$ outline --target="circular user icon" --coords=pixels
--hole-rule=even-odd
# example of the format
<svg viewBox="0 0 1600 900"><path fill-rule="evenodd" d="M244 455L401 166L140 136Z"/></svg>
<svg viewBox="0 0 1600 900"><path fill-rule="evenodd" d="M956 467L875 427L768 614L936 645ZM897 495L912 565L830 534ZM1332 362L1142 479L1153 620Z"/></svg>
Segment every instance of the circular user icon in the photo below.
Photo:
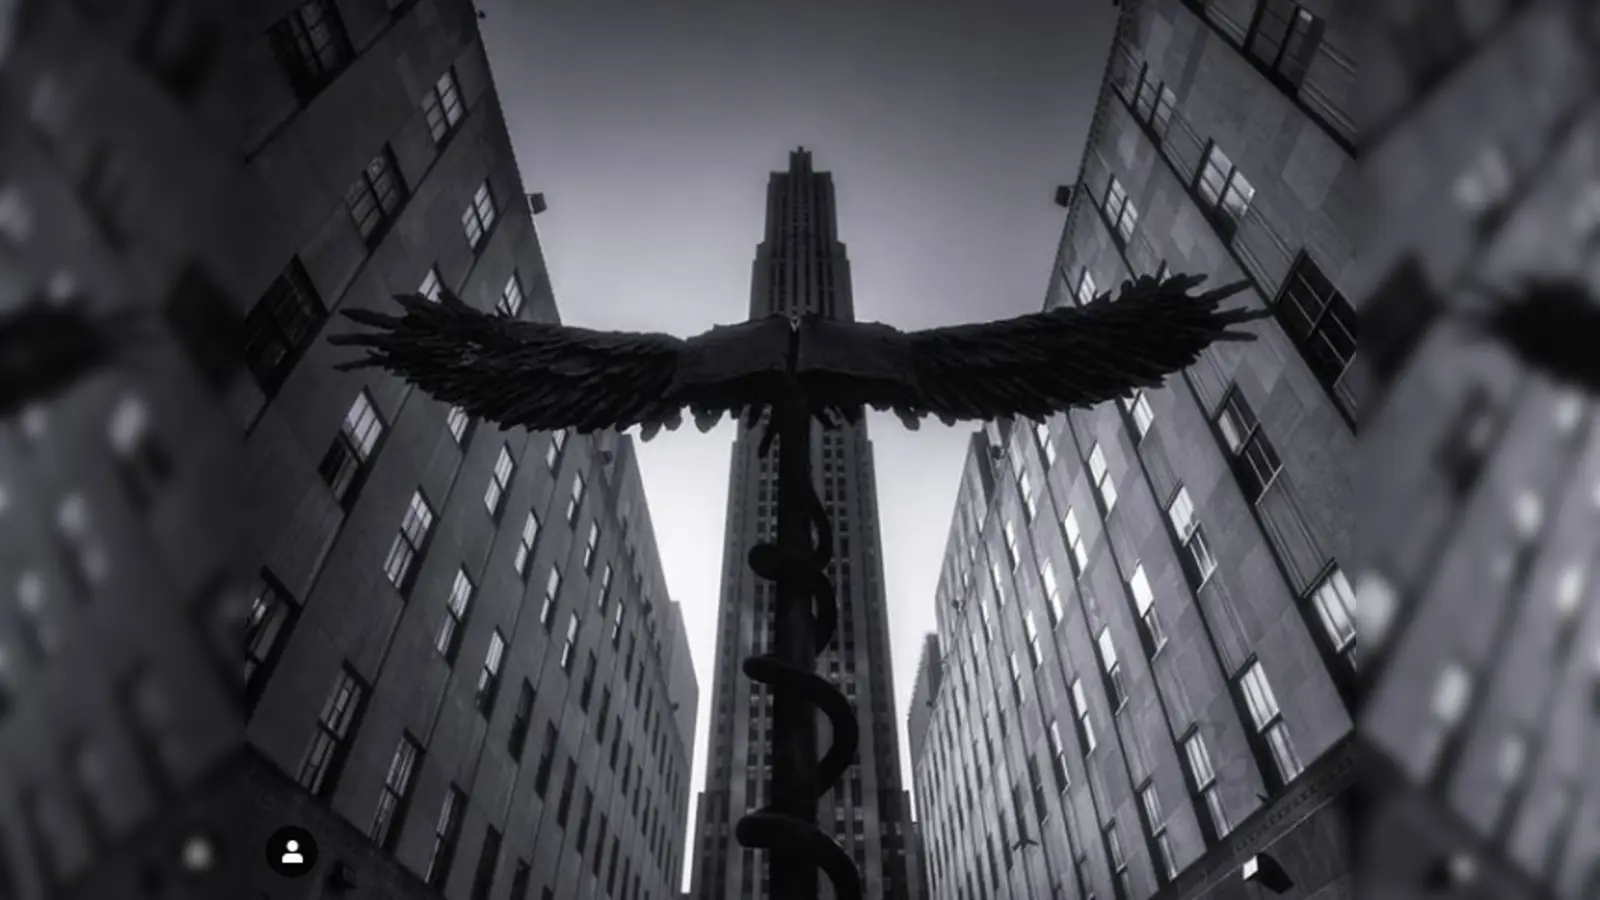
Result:
<svg viewBox="0 0 1600 900"><path fill-rule="evenodd" d="M311 871L317 862L317 849L316 842L308 831L297 826L286 826L276 831L267 842L266 857L269 867L278 875L288 878L297 878Z"/></svg>

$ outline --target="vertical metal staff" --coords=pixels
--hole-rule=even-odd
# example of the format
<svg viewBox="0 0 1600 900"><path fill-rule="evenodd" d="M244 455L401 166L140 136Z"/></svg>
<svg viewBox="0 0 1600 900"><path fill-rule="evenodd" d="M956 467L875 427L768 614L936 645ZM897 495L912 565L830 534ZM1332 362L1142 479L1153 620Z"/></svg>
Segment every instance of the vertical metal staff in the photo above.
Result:
<svg viewBox="0 0 1600 900"><path fill-rule="evenodd" d="M825 574L832 557L833 532L810 475L811 413L800 385L793 381L775 406L759 449L764 456L776 441L778 456L778 544L756 544L748 562L757 575L776 584L773 652L744 658L741 668L750 679L769 686L773 693L772 780L768 805L740 819L734 832L741 846L769 851L771 900L818 900L818 868L828 873L837 900L860 900L862 881L851 857L816 825L816 801L837 783L854 758L859 741L859 726L848 698L815 672L815 659L833 638L838 621L833 586ZM834 737L828 752L818 759L817 710L829 717Z"/></svg>

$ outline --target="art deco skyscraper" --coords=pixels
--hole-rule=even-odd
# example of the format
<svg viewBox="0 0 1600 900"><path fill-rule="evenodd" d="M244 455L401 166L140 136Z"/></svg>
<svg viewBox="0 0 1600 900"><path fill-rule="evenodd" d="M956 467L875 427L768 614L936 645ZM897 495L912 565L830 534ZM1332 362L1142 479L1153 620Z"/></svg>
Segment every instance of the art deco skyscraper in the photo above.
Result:
<svg viewBox="0 0 1600 900"><path fill-rule="evenodd" d="M908 798L901 787L871 449L865 424L814 433L811 465L835 532L835 559L828 574L835 584L840 616L838 635L817 662L855 705L862 728L857 760L834 791L819 801L818 820L856 859L868 897L896 900L912 897ZM714 715L706 789L701 799L694 895L706 899L767 897L764 852L741 849L733 835L738 818L770 801L772 693L741 674L740 659L771 648L768 624L775 590L755 576L745 561L754 542L774 539L777 519L775 458L758 456L759 431L741 430L733 448L715 675ZM753 265L751 317L779 313L815 313L848 321L854 314L845 246L837 238L834 186L828 173L814 172L808 151L791 152L789 171L770 176L765 234ZM825 876L822 896L832 896Z"/></svg>

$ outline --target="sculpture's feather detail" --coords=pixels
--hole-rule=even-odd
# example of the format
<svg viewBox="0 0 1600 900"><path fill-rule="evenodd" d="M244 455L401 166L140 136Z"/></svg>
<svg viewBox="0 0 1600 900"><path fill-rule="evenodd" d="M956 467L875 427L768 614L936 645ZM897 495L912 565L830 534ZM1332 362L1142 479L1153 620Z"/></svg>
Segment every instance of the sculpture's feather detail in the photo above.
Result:
<svg viewBox="0 0 1600 900"><path fill-rule="evenodd" d="M716 329L688 340L660 334L611 333L482 313L446 292L436 304L419 295L399 296L403 316L356 309L344 315L376 330L332 337L334 343L367 348L367 355L339 368L381 367L401 376L441 401L460 406L472 416L543 431L570 426L580 431L639 425L646 440L663 428L676 428L686 408L702 430L731 413L753 424L794 378L821 420L856 420L865 406L892 411L911 428L929 414L947 423L1017 415L1040 418L1066 408L1092 405L1161 383L1166 376L1191 365L1213 341L1254 339L1233 326L1268 315L1267 311L1219 310L1220 301L1244 289L1244 282L1190 296L1203 277L1174 276L1160 282L1148 277L1124 283L1119 296L996 322L905 333L886 325L804 318L796 329L779 315Z"/></svg>

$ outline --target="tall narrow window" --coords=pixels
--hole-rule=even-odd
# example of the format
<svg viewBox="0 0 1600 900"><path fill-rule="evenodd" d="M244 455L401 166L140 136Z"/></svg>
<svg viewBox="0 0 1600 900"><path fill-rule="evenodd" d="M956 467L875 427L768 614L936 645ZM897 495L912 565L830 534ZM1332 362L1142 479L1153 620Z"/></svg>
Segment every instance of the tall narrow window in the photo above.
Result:
<svg viewBox="0 0 1600 900"><path fill-rule="evenodd" d="M1287 0L1268 0L1261 7L1254 30L1248 41L1249 52L1266 65L1289 87L1298 88L1304 79L1323 36L1324 23L1298 3Z"/></svg>
<svg viewBox="0 0 1600 900"><path fill-rule="evenodd" d="M552 566L548 577L540 612L540 624L548 634L552 629L556 610L558 605L563 580L560 570Z"/></svg>
<svg viewBox="0 0 1600 900"><path fill-rule="evenodd" d="M443 655L447 663L453 663L459 651L463 624L475 589L465 569L458 569L446 602L446 614L440 625L435 642L436 650Z"/></svg>
<svg viewBox="0 0 1600 900"><path fill-rule="evenodd" d="M598 520L591 522L585 544L582 566L586 572L592 573L597 555L597 550L601 532Z"/></svg>
<svg viewBox="0 0 1600 900"><path fill-rule="evenodd" d="M1019 710L1024 705L1025 697L1023 675L1023 670L1018 664L1017 655L1013 650L1008 657L1008 664L1014 703Z"/></svg>
<svg viewBox="0 0 1600 900"><path fill-rule="evenodd" d="M1107 513L1114 509L1118 497L1114 480L1111 478L1101 445L1097 442L1091 448L1088 460L1090 472L1098 494Z"/></svg>
<svg viewBox="0 0 1600 900"><path fill-rule="evenodd" d="M1154 417L1152 408L1144 390L1140 388L1134 390L1130 396L1119 400L1124 409L1133 420L1137 437L1142 438L1147 435L1153 424Z"/></svg>
<svg viewBox="0 0 1600 900"><path fill-rule="evenodd" d="M1009 568L1014 571L1019 563L1018 542L1015 523L1007 520L1004 525L1003 530ZM997 593L1000 587L998 566L994 570Z"/></svg>
<svg viewBox="0 0 1600 900"><path fill-rule="evenodd" d="M1035 432L1047 468L1053 466L1056 460L1057 452L1052 432L1047 422L1042 419L1034 423Z"/></svg>
<svg viewBox="0 0 1600 900"><path fill-rule="evenodd" d="M1096 284L1087 266L1085 266L1081 274L1076 291L1077 300L1080 305L1086 304L1093 300L1096 294Z"/></svg>
<svg viewBox="0 0 1600 900"><path fill-rule="evenodd" d="M1034 495L1027 470L1022 468L1018 473L1017 477L1019 493L1026 520L1031 523L1037 513L1037 499Z"/></svg>
<svg viewBox="0 0 1600 900"><path fill-rule="evenodd" d="M1138 117L1147 123L1158 138L1166 134L1174 111L1176 100L1174 92L1165 84L1161 83L1146 63L1140 82L1135 102L1135 109Z"/></svg>
<svg viewBox="0 0 1600 900"><path fill-rule="evenodd" d="M392 757L369 832L369 838L386 851L392 852L399 836L399 829L395 827L397 821L402 823L411 793L416 763L421 753L421 747L408 735L402 735Z"/></svg>
<svg viewBox="0 0 1600 900"><path fill-rule="evenodd" d="M1255 192L1253 186L1237 169L1225 153L1213 142L1204 159L1197 184L1200 194L1226 237L1230 239L1249 208Z"/></svg>
<svg viewBox="0 0 1600 900"><path fill-rule="evenodd" d="M519 537L519 544L514 556L514 569L519 576L525 575L527 570L529 561L540 532L541 525L536 512L530 509L526 518Z"/></svg>
<svg viewBox="0 0 1600 900"><path fill-rule="evenodd" d="M1103 208L1108 225L1114 229L1124 243L1130 239L1138 220L1138 212L1122 185L1115 177L1111 175Z"/></svg>
<svg viewBox="0 0 1600 900"><path fill-rule="evenodd" d="M1041 661L1041 656L1039 648L1039 636L1034 617L1033 610L1025 610L1024 617L1025 634L1027 639L1028 653L1031 668L1037 669Z"/></svg>
<svg viewBox="0 0 1600 900"><path fill-rule="evenodd" d="M602 573L600 588L597 597L597 606L602 617L606 614L611 590L614 578L614 567L608 563Z"/></svg>
<svg viewBox="0 0 1600 900"><path fill-rule="evenodd" d="M1065 748L1060 733L1058 723L1051 721L1047 732L1052 758L1052 766L1058 792L1065 791L1071 782L1066 764Z"/></svg>
<svg viewBox="0 0 1600 900"><path fill-rule="evenodd" d="M409 591L414 579L416 569L415 562L425 546L434 518L434 513L419 489L414 494L403 519L398 533L385 560L384 571L391 583L404 594Z"/></svg>
<svg viewBox="0 0 1600 900"><path fill-rule="evenodd" d="M485 508L492 517L498 517L515 469L515 464L508 445L503 445L498 454L483 500Z"/></svg>
<svg viewBox="0 0 1600 900"><path fill-rule="evenodd" d="M542 800L546 796L552 771L559 738L559 733L554 723L547 723L542 747L534 778L534 790Z"/></svg>
<svg viewBox="0 0 1600 900"><path fill-rule="evenodd" d="M531 724L533 709L536 698L536 691L530 682L525 679L521 685L512 723L509 730L507 749L512 759L519 762L526 744L526 740Z"/></svg>
<svg viewBox="0 0 1600 900"><path fill-rule="evenodd" d="M1152 783L1147 783L1139 792L1145 827L1155 858L1158 878L1162 884L1169 882L1176 874L1176 865L1170 838L1167 832L1164 813L1156 786Z"/></svg>
<svg viewBox="0 0 1600 900"><path fill-rule="evenodd" d="M349 750L349 744L363 708L367 688L352 668L345 664L340 670L319 714L316 729L301 762L298 777L299 784L315 796L329 796L336 786Z"/></svg>
<svg viewBox="0 0 1600 900"><path fill-rule="evenodd" d="M1264 669L1258 660L1249 664L1240 679L1240 687L1255 730L1270 750L1279 784L1287 784L1301 773L1303 766Z"/></svg>
<svg viewBox="0 0 1600 900"><path fill-rule="evenodd" d="M353 51L334 0L308 0L271 27L269 37L276 60L288 78L295 93L302 102L307 101L338 75L354 56Z"/></svg>
<svg viewBox="0 0 1600 900"><path fill-rule="evenodd" d="M1152 653L1160 650L1165 644L1167 639L1155 605L1153 593L1143 566L1139 563L1135 565L1128 581L1128 586Z"/></svg>
<svg viewBox="0 0 1600 900"><path fill-rule="evenodd" d="M476 704L479 711L487 715L491 712L498 691L505 647L505 641L497 628L492 632L490 642L478 680L476 691Z"/></svg>
<svg viewBox="0 0 1600 900"><path fill-rule="evenodd" d="M572 486L566 513L567 520L569 525L575 525L577 521L585 497L586 481L582 473L576 473Z"/></svg>
<svg viewBox="0 0 1600 900"><path fill-rule="evenodd" d="M1062 524L1077 574L1081 575L1086 568L1087 562L1087 555L1086 544L1077 518L1074 511L1070 507L1063 516Z"/></svg>
<svg viewBox="0 0 1600 900"><path fill-rule="evenodd" d="M268 572L263 570L255 587L245 625L244 694L247 712L253 710L300 614L298 604L283 586Z"/></svg>
<svg viewBox="0 0 1600 900"><path fill-rule="evenodd" d="M1116 827L1116 822L1106 824L1103 833L1108 857L1117 885L1119 899L1130 900L1134 897L1128 863Z"/></svg>
<svg viewBox="0 0 1600 900"><path fill-rule="evenodd" d="M362 388L345 416L338 434L319 465L319 473L330 488L335 499L347 508L356 495L364 469L385 429L385 425L369 393Z"/></svg>
<svg viewBox="0 0 1600 900"><path fill-rule="evenodd" d="M1202 734L1196 729L1183 743L1184 753L1192 790L1202 802L1207 812L1203 826L1209 822L1211 832L1210 836L1214 841L1230 832L1230 825L1225 811L1208 747Z"/></svg>
<svg viewBox="0 0 1600 900"><path fill-rule="evenodd" d="M498 830L490 826L486 832L475 873L470 896L472 900L488 900L493 884L502 838Z"/></svg>
<svg viewBox="0 0 1600 900"><path fill-rule="evenodd" d="M432 302L438 302L443 290L443 284L437 266L430 266L417 292Z"/></svg>
<svg viewBox="0 0 1600 900"><path fill-rule="evenodd" d="M16 585L16 605L18 632L22 644L35 665L43 666L56 650L59 644L59 632L55 626L55 616L46 611L47 601L44 581L37 572L29 571L18 577Z"/></svg>
<svg viewBox="0 0 1600 900"><path fill-rule="evenodd" d="M1355 597L1352 587L1339 567L1335 565L1312 591L1310 598L1322 626L1324 635L1333 651L1343 657L1353 670L1357 665L1357 652L1355 618Z"/></svg>
<svg viewBox="0 0 1600 900"><path fill-rule="evenodd" d="M624 613L626 605L623 598L619 596L615 611L611 639L613 647L619 646L623 627Z"/></svg>
<svg viewBox="0 0 1600 900"><path fill-rule="evenodd" d="M577 612L569 613L568 621L560 659L560 667L564 673L570 675L575 657L575 645L579 623Z"/></svg>
<svg viewBox="0 0 1600 900"><path fill-rule="evenodd" d="M447 413L447 427L452 437L458 445L464 445L470 428L471 421L469 416L461 406L452 406Z"/></svg>
<svg viewBox="0 0 1600 900"><path fill-rule="evenodd" d="M1127 698L1120 662L1117 655L1114 642L1108 627L1103 627L1096 638L1098 653L1106 679L1111 702L1114 710L1120 708Z"/></svg>
<svg viewBox="0 0 1600 900"><path fill-rule="evenodd" d="M1193 504L1185 487L1180 486L1168 507L1168 517L1178 541L1184 550L1182 563L1185 573L1192 587L1199 588L1217 567L1208 545L1202 528L1196 518Z"/></svg>
<svg viewBox="0 0 1600 900"><path fill-rule="evenodd" d="M587 665L580 689L580 708L587 713L590 704L597 671L597 656L591 651L588 655Z"/></svg>
<svg viewBox="0 0 1600 900"><path fill-rule="evenodd" d="M436 890L442 890L449 877L461 831L466 802L466 796L452 784L444 798L435 826L435 837L424 881Z"/></svg>
<svg viewBox="0 0 1600 900"><path fill-rule="evenodd" d="M528 900L528 893L530 889L531 875L531 867L525 860L518 860L515 867L508 900Z"/></svg>
<svg viewBox="0 0 1600 900"><path fill-rule="evenodd" d="M1272 444L1262 431L1256 417L1236 385L1227 392L1216 416L1216 423L1225 443L1235 462L1234 468L1238 476L1247 501L1252 504L1260 500L1275 479L1281 468L1281 463Z"/></svg>
<svg viewBox="0 0 1600 900"><path fill-rule="evenodd" d="M584 800L582 804L578 826L575 837L575 844L578 853L581 859L585 852L585 846L590 827L594 804L594 795L592 789L586 788L584 792Z"/></svg>
<svg viewBox="0 0 1600 900"><path fill-rule="evenodd" d="M564 828L568 824L575 783L577 767L574 759L569 757L566 768L557 808L557 823Z"/></svg>
<svg viewBox="0 0 1600 900"><path fill-rule="evenodd" d="M1357 316L1351 304L1314 263L1308 253L1302 252L1286 278L1274 307L1286 332L1299 348L1313 374L1353 413L1355 399L1340 389L1343 378L1357 351Z"/></svg>
<svg viewBox="0 0 1600 900"><path fill-rule="evenodd" d="M523 289L518 274L514 271L508 279L502 290L501 297L497 304L497 311L509 317L514 317L518 315L523 305L524 299Z"/></svg>
<svg viewBox="0 0 1600 900"><path fill-rule="evenodd" d="M1050 625L1054 627L1063 619L1063 608L1058 585L1052 562L1046 559L1041 568L1041 579L1046 599Z"/></svg>
<svg viewBox="0 0 1600 900"><path fill-rule="evenodd" d="M345 195L346 208L361 237L370 246L382 237L386 226L393 220L406 196L406 187L398 171L398 165L390 148L386 145L379 154L367 163L361 174L347 189Z"/></svg>
<svg viewBox="0 0 1600 900"><path fill-rule="evenodd" d="M486 179L477 189L471 202L461 216L462 226L469 245L474 250L479 249L486 235L497 219L497 207L488 181Z"/></svg>
<svg viewBox="0 0 1600 900"><path fill-rule="evenodd" d="M431 135L436 143L442 142L464 116L464 107L453 68L443 73L423 99L422 106Z"/></svg>
<svg viewBox="0 0 1600 900"><path fill-rule="evenodd" d="M246 364L261 389L270 396L276 393L304 350L312 341L327 317L327 310L299 259L295 258L274 281L267 291L246 316L243 325L243 353Z"/></svg>
<svg viewBox="0 0 1600 900"><path fill-rule="evenodd" d="M560 458L568 434L564 428L550 433L550 442L547 446L545 461L549 470L554 471Z"/></svg>

